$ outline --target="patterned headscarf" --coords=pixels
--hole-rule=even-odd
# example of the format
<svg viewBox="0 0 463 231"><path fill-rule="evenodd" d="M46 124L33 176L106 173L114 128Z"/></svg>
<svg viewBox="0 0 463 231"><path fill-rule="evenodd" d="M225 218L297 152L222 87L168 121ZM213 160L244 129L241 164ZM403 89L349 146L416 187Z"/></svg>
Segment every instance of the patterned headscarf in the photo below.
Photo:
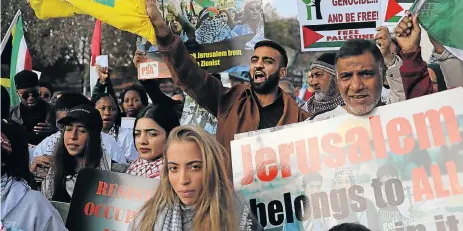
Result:
<svg viewBox="0 0 463 231"><path fill-rule="evenodd" d="M223 41L223 40L232 38L232 31L228 25L222 20L220 18L214 17L213 18L209 17L209 13L216 13L211 8L204 8L200 15L200 24L199 28L195 31L196 41L200 44L207 44L219 42Z"/></svg>

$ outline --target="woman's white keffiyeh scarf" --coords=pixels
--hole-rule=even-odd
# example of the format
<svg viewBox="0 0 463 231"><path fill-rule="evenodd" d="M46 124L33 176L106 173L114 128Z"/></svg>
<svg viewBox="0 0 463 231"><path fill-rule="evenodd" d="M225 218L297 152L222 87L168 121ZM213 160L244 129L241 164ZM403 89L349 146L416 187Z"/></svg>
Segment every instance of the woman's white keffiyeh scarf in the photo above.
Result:
<svg viewBox="0 0 463 231"><path fill-rule="evenodd" d="M159 179L160 177L163 160L162 155L161 155L156 158L157 159L151 160L146 160L139 157L134 161L131 164L127 170L127 174L146 177Z"/></svg>

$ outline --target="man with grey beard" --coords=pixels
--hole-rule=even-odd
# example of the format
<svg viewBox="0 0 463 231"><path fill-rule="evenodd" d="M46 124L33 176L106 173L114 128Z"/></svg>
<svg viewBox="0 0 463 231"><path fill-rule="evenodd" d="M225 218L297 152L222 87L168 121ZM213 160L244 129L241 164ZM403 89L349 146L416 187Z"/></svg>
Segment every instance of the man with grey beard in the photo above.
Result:
<svg viewBox="0 0 463 231"><path fill-rule="evenodd" d="M337 88L336 83L336 76L334 64L335 60L335 53L325 53L318 57L312 64L308 73L307 79L309 84L315 91L314 95L307 101L303 108L305 110L310 114L310 119L314 118L318 115L331 111L338 106L345 106L344 102Z"/></svg>
<svg viewBox="0 0 463 231"><path fill-rule="evenodd" d="M388 46L391 44L382 44L381 39L377 40L378 46L367 40L358 39L354 39L345 42L336 55L335 61L336 79L337 88L346 105L337 107L333 110L318 116L317 120L344 114L363 115L369 114L375 107L385 105L381 101L382 84L386 77L387 68L392 69L390 64L386 65L383 55L379 47ZM397 41L402 50L400 53L403 60L403 64L400 68L401 79L403 83L397 85L394 90L404 98L403 94L407 93L409 98L418 97L427 94L427 89L418 83L423 80L425 75L420 75L419 69L412 69L416 66L425 65L425 63L415 58L417 54L421 54L420 45L420 34L421 30L417 21L417 16L407 15L399 24L395 30ZM402 85L403 89L399 86Z"/></svg>

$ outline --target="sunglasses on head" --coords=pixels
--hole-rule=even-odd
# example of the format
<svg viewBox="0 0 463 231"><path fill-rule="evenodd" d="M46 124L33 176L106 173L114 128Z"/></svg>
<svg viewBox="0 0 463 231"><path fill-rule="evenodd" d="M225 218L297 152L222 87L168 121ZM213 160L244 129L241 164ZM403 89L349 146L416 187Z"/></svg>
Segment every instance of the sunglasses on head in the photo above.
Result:
<svg viewBox="0 0 463 231"><path fill-rule="evenodd" d="M23 92L21 95L22 98L26 100L31 96L34 98L36 98L40 95L39 94L38 92Z"/></svg>

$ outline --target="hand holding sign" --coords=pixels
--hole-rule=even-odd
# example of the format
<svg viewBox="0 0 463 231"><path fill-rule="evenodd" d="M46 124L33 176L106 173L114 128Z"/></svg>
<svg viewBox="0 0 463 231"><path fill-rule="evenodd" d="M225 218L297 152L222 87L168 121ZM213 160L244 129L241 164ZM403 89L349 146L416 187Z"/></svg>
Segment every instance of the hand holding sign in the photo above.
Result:
<svg viewBox="0 0 463 231"><path fill-rule="evenodd" d="M142 62L145 62L147 59L146 53L142 51L138 50L135 53L133 61L134 64L137 69L139 68L139 64Z"/></svg>
<svg viewBox="0 0 463 231"><path fill-rule="evenodd" d="M418 22L418 15L411 16L413 15L409 12L402 20L395 29L396 38L399 45L402 48L403 52L413 51L419 48L420 44L421 34L421 29Z"/></svg>
<svg viewBox="0 0 463 231"><path fill-rule="evenodd" d="M108 71L108 67L101 67L101 66L97 64L95 67L95 70L97 74L99 83L103 85L107 82L107 80L109 77L110 76Z"/></svg>

